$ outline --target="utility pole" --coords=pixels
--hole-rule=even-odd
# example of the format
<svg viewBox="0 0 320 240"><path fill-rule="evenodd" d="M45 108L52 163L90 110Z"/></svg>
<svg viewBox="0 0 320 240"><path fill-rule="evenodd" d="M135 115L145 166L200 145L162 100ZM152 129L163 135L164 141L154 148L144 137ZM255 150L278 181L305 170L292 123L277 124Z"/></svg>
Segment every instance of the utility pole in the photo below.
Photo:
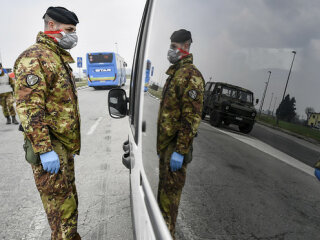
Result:
<svg viewBox="0 0 320 240"><path fill-rule="evenodd" d="M271 99L268 110L268 116L270 114L270 110L272 101L273 99L274 93L272 91L272 95Z"/></svg>
<svg viewBox="0 0 320 240"><path fill-rule="evenodd" d="M294 60L295 59L296 51L292 51L293 55L293 57L291 65L287 79L287 80L284 91L282 100L284 100L286 92L286 91L288 84L292 69Z"/></svg>
<svg viewBox="0 0 320 240"><path fill-rule="evenodd" d="M294 59L295 59L296 51L292 51L293 55L292 63L291 64L287 79L283 95L282 101L283 101L285 97L286 91L290 77L293 65ZM279 120L277 116L276 119L276 125L279 125Z"/></svg>
<svg viewBox="0 0 320 240"><path fill-rule="evenodd" d="M269 75L268 80L269 81L265 82L266 84L263 95L259 111L259 116L261 116L262 109L263 107L265 97L269 83L270 78L271 74L271 71L268 71Z"/></svg>

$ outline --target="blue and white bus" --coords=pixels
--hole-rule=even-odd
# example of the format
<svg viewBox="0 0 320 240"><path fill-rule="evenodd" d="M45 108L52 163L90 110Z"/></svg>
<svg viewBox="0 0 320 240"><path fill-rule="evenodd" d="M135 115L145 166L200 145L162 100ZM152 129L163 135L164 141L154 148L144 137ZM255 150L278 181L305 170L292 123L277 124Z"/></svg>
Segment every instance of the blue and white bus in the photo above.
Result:
<svg viewBox="0 0 320 240"><path fill-rule="evenodd" d="M126 72L125 68L127 65L124 60L121 56L113 52L96 52L94 53L87 53L86 62L87 66L88 86L96 88L102 87L109 86L119 87L125 85L126 81Z"/></svg>
<svg viewBox="0 0 320 240"><path fill-rule="evenodd" d="M146 73L145 78L145 82L144 91L147 92L148 90L150 80L151 66L151 61L149 60L147 60Z"/></svg>

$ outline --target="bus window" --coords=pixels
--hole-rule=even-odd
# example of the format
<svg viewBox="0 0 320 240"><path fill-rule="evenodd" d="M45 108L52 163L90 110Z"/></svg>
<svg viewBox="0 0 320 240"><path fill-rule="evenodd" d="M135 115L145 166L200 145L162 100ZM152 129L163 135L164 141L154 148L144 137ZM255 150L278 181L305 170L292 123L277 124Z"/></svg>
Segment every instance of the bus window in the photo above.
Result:
<svg viewBox="0 0 320 240"><path fill-rule="evenodd" d="M113 54L111 53L107 53L109 54L103 54L93 55L89 55L89 62L92 63L112 63L113 59Z"/></svg>
<svg viewBox="0 0 320 240"><path fill-rule="evenodd" d="M147 70L150 70L151 66L151 62L149 61L147 61Z"/></svg>

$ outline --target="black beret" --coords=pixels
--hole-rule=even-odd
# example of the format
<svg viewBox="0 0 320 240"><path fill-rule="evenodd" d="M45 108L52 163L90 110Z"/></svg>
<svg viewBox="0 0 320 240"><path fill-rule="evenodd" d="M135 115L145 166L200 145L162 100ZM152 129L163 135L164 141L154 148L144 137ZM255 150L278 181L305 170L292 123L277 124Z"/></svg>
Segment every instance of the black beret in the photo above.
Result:
<svg viewBox="0 0 320 240"><path fill-rule="evenodd" d="M75 26L76 26L77 23L79 23L78 19L75 13L63 7L49 7L43 17L44 18L46 14L54 20L60 23L67 24L71 24Z"/></svg>
<svg viewBox="0 0 320 240"><path fill-rule="evenodd" d="M173 33L170 38L171 40L171 42L175 42L180 43L187 42L185 41L191 40L192 43L192 41L191 32L184 29L180 29L180 30L173 32Z"/></svg>

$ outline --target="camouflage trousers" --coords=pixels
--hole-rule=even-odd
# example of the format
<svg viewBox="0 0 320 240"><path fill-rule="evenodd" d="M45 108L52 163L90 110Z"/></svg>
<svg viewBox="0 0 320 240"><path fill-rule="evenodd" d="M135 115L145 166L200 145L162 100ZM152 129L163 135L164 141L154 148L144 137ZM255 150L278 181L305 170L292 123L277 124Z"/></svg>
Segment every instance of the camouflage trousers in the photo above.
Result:
<svg viewBox="0 0 320 240"><path fill-rule="evenodd" d="M47 217L52 232L51 235L51 240L67 240L75 238L76 240L77 230L78 208L78 198L75 184L74 161L74 157L63 145L60 141L54 139L51 140L54 151L58 154L60 161L60 171L56 174L51 174L43 170L42 165L32 165L32 168L36 185L40 195Z"/></svg>
<svg viewBox="0 0 320 240"><path fill-rule="evenodd" d="M9 93L4 93L0 94L0 105L2 106L2 110L5 117L13 116L17 115L16 114L14 107L14 101L12 92L7 92Z"/></svg>
<svg viewBox="0 0 320 240"><path fill-rule="evenodd" d="M159 168L159 181L157 199L160 209L173 239L175 239L175 227L178 211L182 190L184 186L186 177L187 164L185 160L181 169L177 171L173 172L170 169L170 161L172 153L174 152L176 143L172 141L165 150L161 151L159 155L160 159Z"/></svg>

